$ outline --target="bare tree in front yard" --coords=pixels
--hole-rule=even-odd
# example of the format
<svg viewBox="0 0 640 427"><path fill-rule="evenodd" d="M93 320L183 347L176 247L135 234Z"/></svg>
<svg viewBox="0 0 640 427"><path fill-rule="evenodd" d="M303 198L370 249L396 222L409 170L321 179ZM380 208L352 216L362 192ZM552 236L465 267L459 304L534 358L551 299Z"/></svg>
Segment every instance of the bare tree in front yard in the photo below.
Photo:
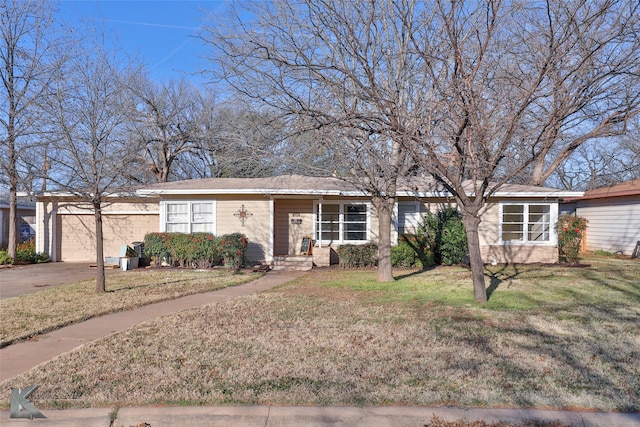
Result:
<svg viewBox="0 0 640 427"><path fill-rule="evenodd" d="M56 136L52 143L50 180L61 194L67 193L78 202L77 209L86 209L93 214L95 226L96 260L97 267L96 292L105 292L102 209L109 204L111 196L129 194L132 189L127 179L130 174L130 160L136 156L135 146L127 138L126 125L131 116L125 82L131 78L132 70L125 66L121 66L117 55L106 51L99 41L93 39L78 43L74 57L65 73L56 83L56 94L49 99L49 108L53 116L52 126Z"/></svg>
<svg viewBox="0 0 640 427"><path fill-rule="evenodd" d="M529 170L532 174L529 183L541 185L558 166L586 141L625 134L627 122L640 112L640 7L636 1L492 1L468 2L460 1L374 0L366 3L336 0L278 1L249 3L248 14L236 13L232 28L210 27L206 39L216 50L213 58L219 75L244 95L287 116L304 131L317 130L319 141L352 162L354 173L345 177L371 193L382 223L389 223L397 179L405 173L407 152L418 166L439 181L455 198L467 230L475 301L487 301L478 229L487 200L504 185ZM389 248L386 230L380 229L381 263ZM392 279L386 266L380 269L380 280Z"/></svg>
<svg viewBox="0 0 640 427"><path fill-rule="evenodd" d="M10 0L0 3L0 74L1 78L0 93L0 137L1 147L0 168L7 177L0 180L0 184L9 186L9 221L8 252L11 257L15 257L18 232L17 197L21 180L35 179L31 162L34 152L39 151L43 144L41 138L44 126L44 114L40 104L42 97L46 95L67 55L64 51L62 37L53 29L53 16L55 9L53 3L31 0ZM32 182L26 182L23 189L30 189Z"/></svg>
<svg viewBox="0 0 640 427"><path fill-rule="evenodd" d="M437 1L432 7L429 22L417 21L410 30L416 51L420 53L423 73L429 76L430 85L421 88L427 102L414 108L415 126L403 130L412 144L409 148L415 160L454 195L466 226L476 302L487 300L478 232L483 209L488 199L506 183L528 170L532 170L531 184L539 185L572 153L587 141L621 135L626 132L626 123L640 112L640 4L632 1L587 2L555 1L518 2L483 1L474 3Z"/></svg>
<svg viewBox="0 0 640 427"><path fill-rule="evenodd" d="M276 0L268 2L246 3L248 13L237 11L222 22L210 25L203 37L213 48L212 59L217 76L227 82L241 95L254 101L256 107L276 112L291 131L290 137L297 136L323 147L322 155L335 160L333 167L322 171L326 176L333 173L368 193L379 218L379 261L378 280L393 281L390 253L392 217L398 178L404 175L407 157L403 149L402 136L387 131L393 125L401 126L404 119L402 113L412 102L414 88L405 84L414 71L409 34L404 31L405 21L413 18L415 3L408 2L295 1Z"/></svg>

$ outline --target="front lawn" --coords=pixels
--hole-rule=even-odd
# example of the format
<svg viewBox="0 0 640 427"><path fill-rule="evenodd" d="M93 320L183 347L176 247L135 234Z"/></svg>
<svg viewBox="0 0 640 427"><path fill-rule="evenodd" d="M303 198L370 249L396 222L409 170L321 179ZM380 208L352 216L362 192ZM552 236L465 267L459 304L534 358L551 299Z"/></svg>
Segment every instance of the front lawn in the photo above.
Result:
<svg viewBox="0 0 640 427"><path fill-rule="evenodd" d="M139 269L126 274L106 275L106 293L98 294L95 290L95 280L88 280L72 284L52 288L0 301L0 348L16 341L105 314L131 309L152 303L176 298L192 294L206 292L250 281L259 277L262 274L250 273L236 273L226 270L184 270L170 269L147 270Z"/></svg>
<svg viewBox="0 0 640 427"><path fill-rule="evenodd" d="M40 408L98 406L254 404L310 405L454 405L498 407L575 408L628 411L640 410L640 261L590 257L591 267L527 266L487 269L487 281L492 287L492 296L486 305L473 304L469 270L461 267L446 267L424 272L397 272L394 284L378 284L374 271L319 270L271 291L166 316L86 345L0 385L4 391L31 383L41 387L31 400Z"/></svg>

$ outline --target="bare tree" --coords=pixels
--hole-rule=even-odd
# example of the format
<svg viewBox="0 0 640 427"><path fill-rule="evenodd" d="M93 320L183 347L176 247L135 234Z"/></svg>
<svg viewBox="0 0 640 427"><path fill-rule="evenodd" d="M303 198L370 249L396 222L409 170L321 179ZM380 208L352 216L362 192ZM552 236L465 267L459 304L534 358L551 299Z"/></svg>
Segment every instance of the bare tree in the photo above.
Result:
<svg viewBox="0 0 640 427"><path fill-rule="evenodd" d="M215 106L214 97L203 93L197 88L183 79L162 84L151 81L145 77L129 85L133 95L132 100L135 105L134 112L130 125L130 133L144 154L145 159L157 182L167 182L173 172L172 166L178 158L197 153L201 150L206 125L205 121L210 115L209 111Z"/></svg>
<svg viewBox="0 0 640 427"><path fill-rule="evenodd" d="M21 180L25 181L25 190L32 186L28 179L35 179L33 166L30 162L33 152L42 145L39 135L43 127L43 114L39 102L49 89L60 66L65 60L62 38L53 29L54 4L46 2L29 0L8 0L0 4L0 74L2 82L0 94L0 122L2 131L0 134L2 154L0 165L6 176L6 184L9 189L9 220L8 253L14 258L17 241L17 194Z"/></svg>
<svg viewBox="0 0 640 427"><path fill-rule="evenodd" d="M640 101L640 38L638 3L627 1L586 2L563 1L513 2L488 1L476 3L438 1L429 12L429 20L410 30L425 73L430 76L431 85L424 88L428 102L413 110L417 119L414 127L404 130L412 142L410 149L415 159L455 196L467 231L476 302L486 301L482 259L479 244L478 231L482 210L491 195L529 168L533 168L533 184L541 184L558 165L586 141L624 133L626 122L639 113ZM553 160L545 162L552 152Z"/></svg>
<svg viewBox="0 0 640 427"><path fill-rule="evenodd" d="M570 190L590 190L600 187L613 185L634 179L640 178L640 143L633 139L631 135L615 140L596 140L587 142L581 146L567 159L562 163L548 179L554 186Z"/></svg>
<svg viewBox="0 0 640 427"><path fill-rule="evenodd" d="M402 126L402 113L412 102L412 87L404 84L413 72L409 34L404 31L405 21L412 18L414 4L407 2L397 5L391 2L311 1L292 2L276 0L271 2L247 3L248 14L236 11L223 22L209 26L203 38L215 49L212 58L218 76L233 86L239 93L256 102L257 108L268 108L279 113L295 136L306 138L311 134L315 143L325 148L322 154L338 160L332 169L322 171L325 175L339 170L338 177L355 185L370 195L379 219L379 259L378 280L393 281L390 253L392 217L398 178L404 174L406 161L401 135L387 132L391 125ZM241 17L254 16L256 22L246 22Z"/></svg>
<svg viewBox="0 0 640 427"><path fill-rule="evenodd" d="M49 108L52 113L56 137L52 143L51 160L52 169L49 179L62 194L69 193L78 203L78 208L88 208L93 214L95 226L97 275L96 280L96 292L105 292L102 209L110 203L111 196L129 194L132 188L126 178L129 174L129 159L135 156L135 146L127 140L126 125L131 116L126 88L124 82L131 79L134 71L127 67L120 66L120 61L115 53L109 54L99 40L95 38L77 44L74 57L65 72L56 83L56 96L49 98Z"/></svg>
<svg viewBox="0 0 640 427"><path fill-rule="evenodd" d="M256 111L244 103L235 100L218 105L213 109L207 122L201 149L197 156L187 157L177 160L186 176L209 177L257 177L272 176L287 172L286 162L288 143L284 138L285 126L277 117L264 111ZM198 170L193 170L193 165L198 165Z"/></svg>
<svg viewBox="0 0 640 427"><path fill-rule="evenodd" d="M455 197L466 227L476 302L487 301L478 231L482 213L490 196L530 168L534 183L541 184L558 165L586 141L624 134L626 122L640 112L640 15L637 2L627 0L506 2L487 0L479 2L449 1L385 0L365 2L303 1L250 4L248 16L256 22L242 22L237 11L233 27L224 32L211 26L205 39L216 48L214 61L221 76L241 93L297 119L301 130L317 129L323 144L350 152L357 173L346 177L371 193L382 224L389 224L397 180L407 167L406 151L419 167L431 174ZM381 247L388 251L388 232L380 229ZM391 280L384 267L379 279Z"/></svg>

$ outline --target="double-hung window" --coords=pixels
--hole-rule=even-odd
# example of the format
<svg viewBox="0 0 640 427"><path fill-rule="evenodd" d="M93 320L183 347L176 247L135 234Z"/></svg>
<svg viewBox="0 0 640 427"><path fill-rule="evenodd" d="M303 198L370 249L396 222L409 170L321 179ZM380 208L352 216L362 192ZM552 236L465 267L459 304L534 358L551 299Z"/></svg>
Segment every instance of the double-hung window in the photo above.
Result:
<svg viewBox="0 0 640 427"><path fill-rule="evenodd" d="M315 240L322 242L334 242L338 243L353 242L364 242L369 240L369 208L367 203L355 203L321 202L316 205L315 218Z"/></svg>
<svg viewBox="0 0 640 427"><path fill-rule="evenodd" d="M502 203L500 206L500 240L504 243L555 243L556 239L553 225L557 219L557 205L546 203Z"/></svg>
<svg viewBox="0 0 640 427"><path fill-rule="evenodd" d="M163 215L161 227L165 232L176 232L185 233L202 232L215 233L215 202L211 201L165 201L161 203L163 207L162 211Z"/></svg>

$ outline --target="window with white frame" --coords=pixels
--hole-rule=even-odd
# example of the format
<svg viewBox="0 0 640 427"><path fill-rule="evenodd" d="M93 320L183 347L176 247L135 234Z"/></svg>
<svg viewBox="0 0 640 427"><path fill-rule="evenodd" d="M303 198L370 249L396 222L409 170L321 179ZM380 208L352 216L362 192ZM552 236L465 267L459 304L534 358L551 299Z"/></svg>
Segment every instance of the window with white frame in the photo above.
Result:
<svg viewBox="0 0 640 427"><path fill-rule="evenodd" d="M363 242L369 240L368 229L369 231L369 211L368 204L364 203L353 203L323 202L316 204L315 221L315 240L325 242L337 242L341 243L350 242Z"/></svg>
<svg viewBox="0 0 640 427"><path fill-rule="evenodd" d="M402 234L405 233L415 233L419 227L422 221L421 209L420 208L420 203L416 201L402 201L398 203L398 233Z"/></svg>
<svg viewBox="0 0 640 427"><path fill-rule="evenodd" d="M164 201L162 210L163 216L161 227L165 232L176 232L185 233L200 232L215 233L215 202L211 201Z"/></svg>
<svg viewBox="0 0 640 427"><path fill-rule="evenodd" d="M555 237L553 230L553 225L557 218L557 204L545 203L502 203L500 206L500 241L507 243L554 243Z"/></svg>

